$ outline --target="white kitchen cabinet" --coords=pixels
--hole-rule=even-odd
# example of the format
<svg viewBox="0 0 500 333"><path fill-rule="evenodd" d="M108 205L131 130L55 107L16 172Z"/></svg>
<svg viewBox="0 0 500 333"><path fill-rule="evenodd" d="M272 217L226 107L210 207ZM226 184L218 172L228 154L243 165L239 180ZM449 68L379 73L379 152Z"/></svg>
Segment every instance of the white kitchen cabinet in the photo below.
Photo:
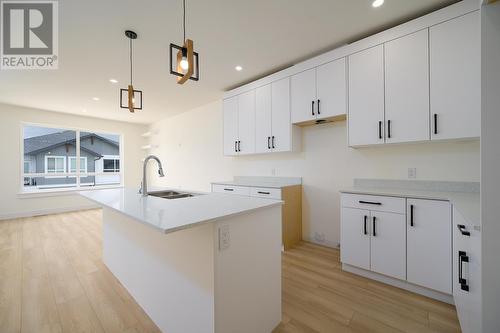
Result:
<svg viewBox="0 0 500 333"><path fill-rule="evenodd" d="M223 103L223 145L224 155L229 156L233 156L238 154L237 144L238 138L238 95L224 100Z"/></svg>
<svg viewBox="0 0 500 333"><path fill-rule="evenodd" d="M255 153L255 91L251 89L251 91L243 93L238 96L238 151L239 155L250 154Z"/></svg>
<svg viewBox="0 0 500 333"><path fill-rule="evenodd" d="M264 153L269 152L272 148L271 144L272 130L272 88L271 83L267 85L263 86L256 89L256 151L258 153Z"/></svg>
<svg viewBox="0 0 500 333"><path fill-rule="evenodd" d="M296 74L291 77L291 119L294 124L303 122L315 119L316 115L316 69L312 68L303 72Z"/></svg>
<svg viewBox="0 0 500 333"><path fill-rule="evenodd" d="M455 209L453 211L453 295L462 332L467 333L481 332L481 316L482 312L481 295L481 235L480 230L469 223L464 219L460 212Z"/></svg>
<svg viewBox="0 0 500 333"><path fill-rule="evenodd" d="M271 108L272 112L271 129L272 127L271 136L271 150L275 152L293 151L295 143L295 148L298 147L297 142L300 139L294 133L293 125L291 123L290 98L290 78L286 78L273 82L271 88Z"/></svg>
<svg viewBox="0 0 500 333"><path fill-rule="evenodd" d="M341 240L341 262L368 270L370 269L370 211L359 209L342 207Z"/></svg>
<svg viewBox="0 0 500 333"><path fill-rule="evenodd" d="M405 215L385 212L379 212L371 211L371 256L371 271L403 280L406 278L406 241L405 236L406 230Z"/></svg>
<svg viewBox="0 0 500 333"><path fill-rule="evenodd" d="M451 204L447 201L428 200L416 199L407 199L407 281L422 286L448 294L452 294L452 264L451 259L452 255L451 210Z"/></svg>
<svg viewBox="0 0 500 333"><path fill-rule="evenodd" d="M379 144L384 143L384 124L385 120L384 115L384 49L383 45L379 45L348 56L349 70L348 80L349 91L348 130L349 146L357 146Z"/></svg>
<svg viewBox="0 0 500 333"><path fill-rule="evenodd" d="M429 119L429 77L428 28L389 42L384 44L385 60L385 110L386 132L385 139L386 143L395 143L430 140L429 131L430 126Z"/></svg>
<svg viewBox="0 0 500 333"><path fill-rule="evenodd" d="M345 115L347 107L346 94L346 62L344 57L292 76L291 82L292 124L301 123L335 117Z"/></svg>
<svg viewBox="0 0 500 333"><path fill-rule="evenodd" d="M475 137L480 137L481 81L481 57L480 12L476 11L434 26L430 28L430 84L431 136L432 140Z"/></svg>

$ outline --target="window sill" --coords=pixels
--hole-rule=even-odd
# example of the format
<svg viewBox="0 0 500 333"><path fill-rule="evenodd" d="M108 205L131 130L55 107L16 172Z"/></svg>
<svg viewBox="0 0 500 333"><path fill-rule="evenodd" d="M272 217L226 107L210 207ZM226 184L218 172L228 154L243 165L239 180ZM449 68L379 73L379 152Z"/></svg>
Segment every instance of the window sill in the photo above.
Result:
<svg viewBox="0 0 500 333"><path fill-rule="evenodd" d="M42 189L34 191L20 191L17 195L18 198L22 199L26 198L45 197L65 196L70 195L74 195L78 192L87 191L91 191L105 189L123 188L123 185L102 185L98 187L85 188L87 187L79 188L69 188L63 189L65 188L51 189Z"/></svg>

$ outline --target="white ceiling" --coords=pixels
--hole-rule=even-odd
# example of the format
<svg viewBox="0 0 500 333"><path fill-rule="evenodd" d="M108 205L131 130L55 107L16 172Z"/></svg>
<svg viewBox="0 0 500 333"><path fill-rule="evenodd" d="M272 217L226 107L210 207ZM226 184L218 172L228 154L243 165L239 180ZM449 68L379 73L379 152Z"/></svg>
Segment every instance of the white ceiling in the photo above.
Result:
<svg viewBox="0 0 500 333"><path fill-rule="evenodd" d="M223 91L280 69L323 52L455 2L451 0L386 0L382 7L373 9L370 0L187 0L187 37L194 40L195 51L200 53L201 80L197 82L191 81L179 86L168 70L168 47L170 42L182 43L182 0L59 0L59 69L44 71L0 71L0 102L43 109L132 122L149 123L196 107L221 98ZM144 91L144 109L134 114L119 108L119 88L125 88L129 79L128 60L128 41L124 35L125 28L135 30L139 36L134 45L134 87ZM240 64L244 69L240 73L233 69ZM110 77L120 82L114 85L109 82ZM91 97L99 97L100 101L93 101Z"/></svg>

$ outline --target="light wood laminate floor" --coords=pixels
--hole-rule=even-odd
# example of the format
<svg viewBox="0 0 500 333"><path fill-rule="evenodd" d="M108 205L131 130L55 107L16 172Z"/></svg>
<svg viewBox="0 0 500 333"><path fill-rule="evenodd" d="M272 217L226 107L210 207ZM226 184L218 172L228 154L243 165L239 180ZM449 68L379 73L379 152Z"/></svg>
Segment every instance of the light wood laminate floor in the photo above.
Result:
<svg viewBox="0 0 500 333"><path fill-rule="evenodd" d="M0 333L21 332L125 332L160 332L155 325L104 265L101 260L102 222L100 209L4 221L0 221ZM283 321L275 332L460 332L455 307L340 271L339 251L305 243L283 254Z"/></svg>

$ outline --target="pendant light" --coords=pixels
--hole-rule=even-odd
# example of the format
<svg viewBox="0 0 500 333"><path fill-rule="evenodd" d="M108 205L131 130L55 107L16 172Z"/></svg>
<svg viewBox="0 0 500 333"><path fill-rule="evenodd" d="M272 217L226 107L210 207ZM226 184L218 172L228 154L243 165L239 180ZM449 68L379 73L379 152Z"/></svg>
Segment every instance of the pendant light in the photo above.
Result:
<svg viewBox="0 0 500 333"><path fill-rule="evenodd" d="M133 114L136 110L142 110L142 91L138 90L134 90L133 83L133 51L132 46L133 40L137 39L137 33L130 30L126 30L125 35L129 40L130 64L130 83L127 89L120 89L120 107L127 109Z"/></svg>
<svg viewBox="0 0 500 333"><path fill-rule="evenodd" d="M170 73L177 76L177 84L184 84L189 79L196 81L199 81L199 58L198 53L193 51L193 41L190 39L186 39L186 3L185 5L186 0L183 0L183 46L181 46L171 43L169 48L170 52ZM173 58L175 49L177 51L175 61Z"/></svg>

